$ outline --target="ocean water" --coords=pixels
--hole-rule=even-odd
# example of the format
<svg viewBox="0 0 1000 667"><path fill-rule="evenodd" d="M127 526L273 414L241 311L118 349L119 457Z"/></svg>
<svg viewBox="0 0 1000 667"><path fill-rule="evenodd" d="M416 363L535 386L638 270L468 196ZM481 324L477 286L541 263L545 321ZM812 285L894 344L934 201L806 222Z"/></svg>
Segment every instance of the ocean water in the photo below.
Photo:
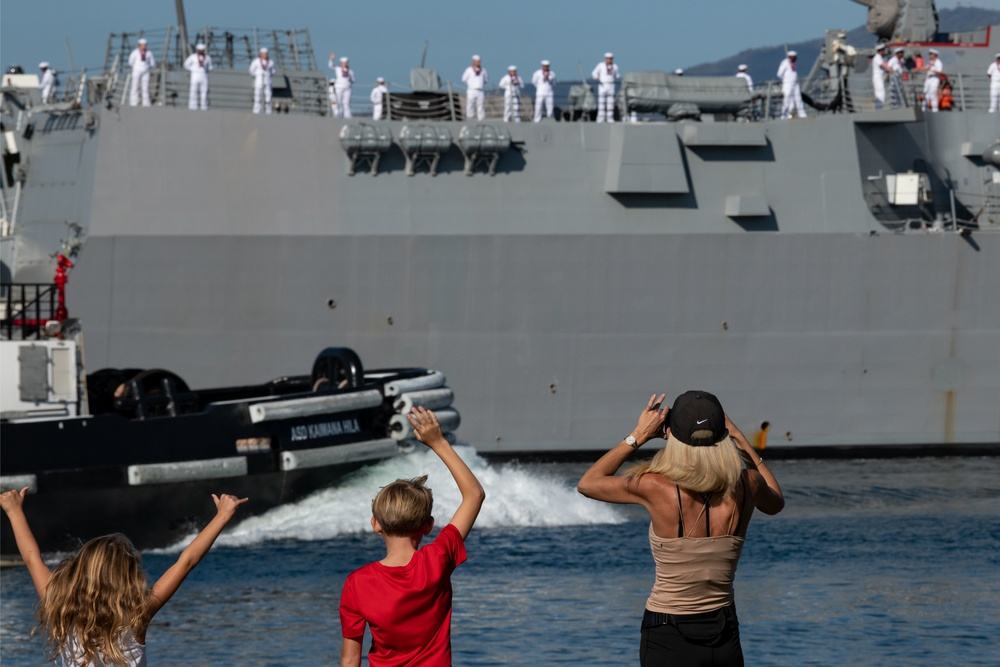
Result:
<svg viewBox="0 0 1000 667"><path fill-rule="evenodd" d="M746 663L755 665L1000 665L1000 457L833 461L768 461L786 492L786 509L774 518L755 513L735 581ZM488 491L487 503L467 544L469 559L454 575L453 651L455 665L637 665L639 622L653 575L643 511L593 502L575 493L575 483L586 464L489 464L468 448L459 448ZM459 500L456 486L430 451L364 468L339 486L242 523L225 535L151 624L147 640L151 665L337 665L340 643L337 599L347 573L384 555L380 540L369 531L370 500L380 485L397 478L429 473L438 520L445 523ZM35 594L24 569L7 569L0 576L0 663L6 667L44 664L41 640L30 635ZM179 547L143 555L150 576L157 576L173 563Z"/></svg>

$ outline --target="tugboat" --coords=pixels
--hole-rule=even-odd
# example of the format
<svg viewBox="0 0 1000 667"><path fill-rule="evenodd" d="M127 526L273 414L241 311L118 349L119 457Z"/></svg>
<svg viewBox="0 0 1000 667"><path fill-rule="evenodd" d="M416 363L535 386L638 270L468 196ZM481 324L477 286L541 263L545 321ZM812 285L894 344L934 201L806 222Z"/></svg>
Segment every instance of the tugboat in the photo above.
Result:
<svg viewBox="0 0 1000 667"><path fill-rule="evenodd" d="M436 409L445 432L456 430L460 416L451 406L453 395L441 373L417 367L366 371L355 351L344 347L325 348L316 357L310 374L281 377L264 384L192 390L180 376L163 369L103 369L84 376L81 324L68 316L64 292L70 260L59 254L56 279L51 285L6 283L2 289L4 304L0 358L4 370L0 384L0 491L30 487L31 497L24 507L40 546L45 552L69 549L88 538L112 532L126 532L140 549L171 545L191 530L210 493L225 492L248 497L251 515L303 497L365 464L400 454L412 445L412 432L404 415L415 403ZM4 522L0 539L3 555L17 553L9 524Z"/></svg>

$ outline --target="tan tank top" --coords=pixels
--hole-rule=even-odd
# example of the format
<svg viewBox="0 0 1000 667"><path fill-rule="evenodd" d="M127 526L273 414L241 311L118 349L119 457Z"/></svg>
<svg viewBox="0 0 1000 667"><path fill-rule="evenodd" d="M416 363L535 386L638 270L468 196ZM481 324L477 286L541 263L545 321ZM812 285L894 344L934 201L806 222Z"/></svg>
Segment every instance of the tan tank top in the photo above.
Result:
<svg viewBox="0 0 1000 667"><path fill-rule="evenodd" d="M732 534L708 537L687 537L663 538L655 534L651 523L649 529L650 548L655 564L655 581L646 605L649 611L673 614L690 614L714 611L730 604L734 600L733 583L745 538ZM733 518L742 515L743 507L739 507ZM732 520L726 533L734 533ZM680 530L683 536L683 518L681 517ZM681 509L678 489L678 508Z"/></svg>

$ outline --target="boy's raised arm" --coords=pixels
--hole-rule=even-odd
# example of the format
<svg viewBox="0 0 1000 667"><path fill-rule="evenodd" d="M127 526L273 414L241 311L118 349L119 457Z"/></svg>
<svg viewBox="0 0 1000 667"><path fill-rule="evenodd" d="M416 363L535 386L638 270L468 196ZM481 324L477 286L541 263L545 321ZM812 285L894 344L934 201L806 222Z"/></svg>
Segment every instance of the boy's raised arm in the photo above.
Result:
<svg viewBox="0 0 1000 667"><path fill-rule="evenodd" d="M422 407L415 407L407 417L413 426L416 438L435 452L450 471L458 486L462 497L462 502L449 523L455 526L459 531L463 540L467 537L479 513L485 498L485 491L476 477L443 436L437 417L433 412Z"/></svg>
<svg viewBox="0 0 1000 667"><path fill-rule="evenodd" d="M23 511L23 502L29 487L24 487L20 491L10 490L0 495L0 506L8 516L20 554L28 570L37 593L41 598L51 574L41 557L40 551Z"/></svg>

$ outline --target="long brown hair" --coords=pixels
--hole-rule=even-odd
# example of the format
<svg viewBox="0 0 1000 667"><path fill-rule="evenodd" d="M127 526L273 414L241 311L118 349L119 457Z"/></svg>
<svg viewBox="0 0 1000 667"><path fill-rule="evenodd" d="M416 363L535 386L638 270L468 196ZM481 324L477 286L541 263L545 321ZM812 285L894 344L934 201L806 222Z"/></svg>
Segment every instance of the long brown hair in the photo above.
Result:
<svg viewBox="0 0 1000 667"><path fill-rule="evenodd" d="M122 637L128 630L136 637L142 636L149 621L150 595L147 577L140 564L140 554L125 535L115 534L89 540L77 553L67 558L55 568L46 586L37 610L38 627L46 636L46 646L52 660L65 650L75 648L78 654L74 657L83 664L102 662L109 665L127 665L128 659L122 650Z"/></svg>

